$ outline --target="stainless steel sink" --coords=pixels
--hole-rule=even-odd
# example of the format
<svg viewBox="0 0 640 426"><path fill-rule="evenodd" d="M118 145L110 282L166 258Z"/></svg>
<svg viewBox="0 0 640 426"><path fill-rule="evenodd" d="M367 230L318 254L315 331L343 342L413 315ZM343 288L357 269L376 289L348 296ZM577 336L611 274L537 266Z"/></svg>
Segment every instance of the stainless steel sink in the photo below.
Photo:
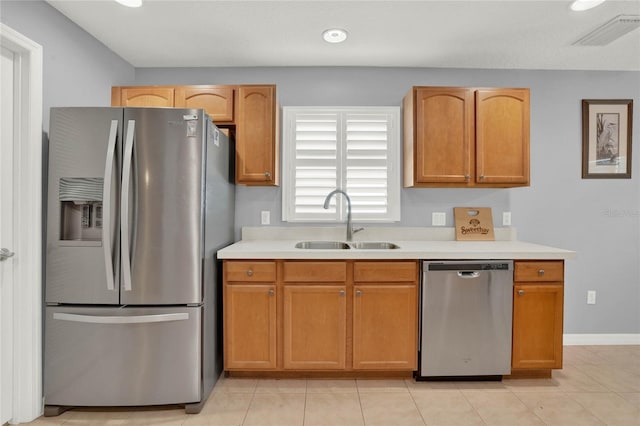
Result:
<svg viewBox="0 0 640 426"><path fill-rule="evenodd" d="M304 249L350 249L350 247L347 243L336 241L304 241L298 242L295 246L295 248Z"/></svg>
<svg viewBox="0 0 640 426"><path fill-rule="evenodd" d="M393 249L397 249L400 247L394 243L388 242L352 242L350 244L353 249L375 250L376 249L380 250Z"/></svg>

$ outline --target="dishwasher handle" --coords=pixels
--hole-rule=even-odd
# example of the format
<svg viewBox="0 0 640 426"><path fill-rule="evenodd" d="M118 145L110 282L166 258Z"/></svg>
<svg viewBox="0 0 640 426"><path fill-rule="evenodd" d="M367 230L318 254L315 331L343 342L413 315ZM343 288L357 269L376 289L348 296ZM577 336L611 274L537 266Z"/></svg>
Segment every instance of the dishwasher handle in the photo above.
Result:
<svg viewBox="0 0 640 426"><path fill-rule="evenodd" d="M476 271L457 271L457 275L459 278L466 279L474 279L479 277L480 276L480 272Z"/></svg>

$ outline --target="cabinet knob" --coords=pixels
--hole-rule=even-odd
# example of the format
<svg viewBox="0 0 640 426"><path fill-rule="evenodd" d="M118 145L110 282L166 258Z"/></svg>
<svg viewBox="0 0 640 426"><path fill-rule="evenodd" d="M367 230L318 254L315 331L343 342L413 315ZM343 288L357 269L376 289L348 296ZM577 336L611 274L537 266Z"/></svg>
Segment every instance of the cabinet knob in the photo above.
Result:
<svg viewBox="0 0 640 426"><path fill-rule="evenodd" d="M480 175L479 178L480 180L484 180L485 178L485 176L484 175Z"/></svg>
<svg viewBox="0 0 640 426"><path fill-rule="evenodd" d="M252 269L248 269L246 272L247 276L251 277L251 275L252 277L254 273Z"/></svg>
<svg viewBox="0 0 640 426"><path fill-rule="evenodd" d="M271 173L268 171L267 170L264 174L266 178L270 178L271 177Z"/></svg>
<svg viewBox="0 0 640 426"><path fill-rule="evenodd" d="M468 174L464 176L465 180L468 181L470 180L470 174L469 176Z"/></svg>
<svg viewBox="0 0 640 426"><path fill-rule="evenodd" d="M360 296L361 294L361 290L356 290L356 296Z"/></svg>
<svg viewBox="0 0 640 426"><path fill-rule="evenodd" d="M521 296L525 294L525 291L523 290L519 290L517 291L518 295L519 295Z"/></svg>
<svg viewBox="0 0 640 426"><path fill-rule="evenodd" d="M339 296L344 296L345 294L345 290L340 290L339 294L341 295Z"/></svg>
<svg viewBox="0 0 640 426"><path fill-rule="evenodd" d="M543 269L539 269L538 271L538 275L541 276L543 276L545 272L545 270Z"/></svg>
<svg viewBox="0 0 640 426"><path fill-rule="evenodd" d="M269 289L268 294L271 296L273 296L275 293L273 289Z"/></svg>

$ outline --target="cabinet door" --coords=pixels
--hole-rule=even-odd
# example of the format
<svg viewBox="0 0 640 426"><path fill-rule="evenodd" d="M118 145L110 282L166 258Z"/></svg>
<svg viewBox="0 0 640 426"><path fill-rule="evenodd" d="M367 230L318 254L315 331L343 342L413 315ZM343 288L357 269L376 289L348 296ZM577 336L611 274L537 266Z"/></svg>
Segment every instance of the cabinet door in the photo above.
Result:
<svg viewBox="0 0 640 426"><path fill-rule="evenodd" d="M211 118L214 123L226 123L233 122L233 88L222 86L205 86L199 85L197 86L177 86L175 94L175 106L178 107L204 109Z"/></svg>
<svg viewBox="0 0 640 426"><path fill-rule="evenodd" d="M513 316L513 339L512 368L537 369L547 369L562 368L563 299L563 286L560 282L556 284L515 284L514 289Z"/></svg>
<svg viewBox="0 0 640 426"><path fill-rule="evenodd" d="M354 290L353 325L353 368L364 370L416 370L417 363L417 287L413 285L355 285Z"/></svg>
<svg viewBox="0 0 640 426"><path fill-rule="evenodd" d="M328 369L345 369L346 345L346 303L345 286L312 285L285 285L284 290L284 368L301 370Z"/></svg>
<svg viewBox="0 0 640 426"><path fill-rule="evenodd" d="M142 87L112 87L112 106L135 107L174 107L174 88L168 87L140 86Z"/></svg>
<svg viewBox="0 0 640 426"><path fill-rule="evenodd" d="M253 185L277 185L278 148L276 134L275 86L241 86L237 89L236 108L236 182L240 184Z"/></svg>
<svg viewBox="0 0 640 426"><path fill-rule="evenodd" d="M415 175L416 182L423 183L467 183L471 178L472 134L473 118L473 93L470 89L460 88L434 88L418 88L415 93L416 122Z"/></svg>
<svg viewBox="0 0 640 426"><path fill-rule="evenodd" d="M276 365L276 306L275 285L235 284L224 286L224 327L225 369L240 369L244 370L259 369L274 369Z"/></svg>
<svg viewBox="0 0 640 426"><path fill-rule="evenodd" d="M529 139L530 135L529 122L530 109L528 89L481 89L476 91L475 105L476 109L476 183L519 184L529 184Z"/></svg>

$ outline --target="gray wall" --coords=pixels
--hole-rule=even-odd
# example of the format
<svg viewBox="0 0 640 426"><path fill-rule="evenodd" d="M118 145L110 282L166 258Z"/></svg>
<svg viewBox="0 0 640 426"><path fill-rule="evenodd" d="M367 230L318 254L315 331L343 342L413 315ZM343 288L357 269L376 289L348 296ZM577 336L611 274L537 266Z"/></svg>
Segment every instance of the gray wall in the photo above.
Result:
<svg viewBox="0 0 640 426"><path fill-rule="evenodd" d="M44 70L43 93L43 128L48 133L49 109L54 106L86 106L109 105L111 96L111 86L125 82L132 82L136 71L131 65L46 3L41 1L2 1L0 3L0 21L39 44L43 47L43 66Z"/></svg>
<svg viewBox="0 0 640 426"><path fill-rule="evenodd" d="M44 46L45 79L44 84L45 132L48 128L48 110L50 106L109 105L111 85L150 84L211 84L276 83L281 105L398 105L412 85L531 87L531 187L509 189L403 189L401 226L429 226L432 211L447 211L447 225L452 225L451 208L462 204L493 207L494 221L498 224L502 211L511 211L520 239L577 251L577 258L566 263L565 333L640 333L640 170L638 138L640 119L640 72L532 71L502 70L378 68L249 68L135 69L44 2L1 2L0 20ZM580 101L587 98L630 98L634 99L633 180L584 180L580 179L581 155L581 124ZM236 227L259 224L260 210L271 210L272 224L281 224L280 188L237 187ZM586 290L598 290L597 305L586 305Z"/></svg>

